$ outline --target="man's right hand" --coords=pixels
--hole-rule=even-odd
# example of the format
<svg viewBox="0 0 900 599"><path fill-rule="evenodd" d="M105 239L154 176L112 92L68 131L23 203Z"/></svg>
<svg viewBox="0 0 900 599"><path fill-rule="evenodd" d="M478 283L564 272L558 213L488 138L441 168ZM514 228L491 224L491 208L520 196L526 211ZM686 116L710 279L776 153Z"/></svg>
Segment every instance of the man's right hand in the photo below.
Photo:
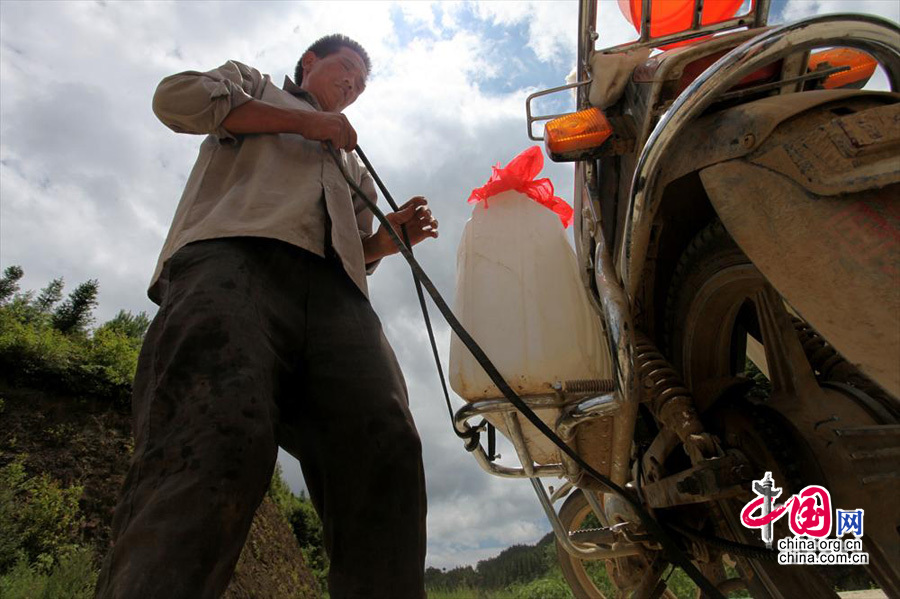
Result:
<svg viewBox="0 0 900 599"><path fill-rule="evenodd" d="M232 134L280 133L297 133L310 140L331 142L334 147L350 151L356 147L357 135L349 121L343 114L326 112L306 111L274 105L258 100L251 100L232 110L222 122L222 126Z"/></svg>
<svg viewBox="0 0 900 599"><path fill-rule="evenodd" d="M325 142L329 140L335 148L351 151L357 146L357 133L350 123L346 116L340 113L304 111L298 111L298 133L307 139Z"/></svg>

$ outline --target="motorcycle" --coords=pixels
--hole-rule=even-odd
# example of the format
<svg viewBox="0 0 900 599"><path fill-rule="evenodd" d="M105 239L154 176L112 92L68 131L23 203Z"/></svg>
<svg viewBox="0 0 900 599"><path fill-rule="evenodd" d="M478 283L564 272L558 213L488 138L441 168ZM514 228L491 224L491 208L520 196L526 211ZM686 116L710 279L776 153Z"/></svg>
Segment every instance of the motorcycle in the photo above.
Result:
<svg viewBox="0 0 900 599"><path fill-rule="evenodd" d="M523 397L570 447L677 534L680 548L722 594L738 591L765 598L836 597L835 587L858 575L859 567L825 568L777 563L760 542L760 527L767 545L795 531L789 517L752 528L740 514L761 493L766 496L766 516L773 512L773 483L786 501L814 487L828 490L829 533L832 507L862 509L868 526L858 536L868 557L867 574L890 597L900 596L900 265L900 29L889 21L862 15L824 15L777 27L767 26L769 0L752 0L746 13L733 15L742 2L619 0L641 35L635 42L596 51L596 1L580 1L576 82L530 95L526 105L529 138L544 141L550 159L575 163L575 251L581 283L601 322L613 364L611 380L550 381L545 392ZM554 530L562 573L577 597L603 597L601 580L608 577L620 597L673 596L662 579L670 560L630 504L560 452L535 458L535 431L519 425L515 408L501 397L470 402L455 413L454 423L461 436L489 426L472 419L490 414L514 446L522 467L499 464L494 447L469 442L467 448L486 471L499 476L529 478ZM576 90L576 113L535 117L531 105L537 97ZM892 93L860 90L879 64L887 76ZM541 477L564 478L560 487L546 489ZM543 137L532 133L536 122L546 122Z"/></svg>

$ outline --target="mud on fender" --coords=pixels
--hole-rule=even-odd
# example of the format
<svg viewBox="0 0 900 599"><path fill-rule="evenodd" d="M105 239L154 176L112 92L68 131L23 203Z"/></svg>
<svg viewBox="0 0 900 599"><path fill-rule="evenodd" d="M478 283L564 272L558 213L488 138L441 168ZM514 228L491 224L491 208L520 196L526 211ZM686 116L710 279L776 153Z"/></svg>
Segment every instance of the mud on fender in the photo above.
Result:
<svg viewBox="0 0 900 599"><path fill-rule="evenodd" d="M710 166L700 171L701 180L712 204L729 233L767 279L797 311L849 360L859 366L896 398L900 394L900 292L900 155L900 102L855 110L850 106L825 107L784 122L755 151L743 157Z"/></svg>

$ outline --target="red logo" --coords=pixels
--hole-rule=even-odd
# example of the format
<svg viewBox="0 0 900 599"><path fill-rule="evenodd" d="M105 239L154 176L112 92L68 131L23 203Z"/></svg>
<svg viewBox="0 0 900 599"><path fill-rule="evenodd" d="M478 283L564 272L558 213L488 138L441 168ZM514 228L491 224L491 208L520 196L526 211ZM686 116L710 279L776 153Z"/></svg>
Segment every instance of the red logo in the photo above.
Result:
<svg viewBox="0 0 900 599"><path fill-rule="evenodd" d="M832 519L831 498L828 490L819 486L811 485L804 488L800 493L793 496L788 502L792 504L789 525L792 532L796 535L807 535L813 537L824 538L830 535L832 528Z"/></svg>
<svg viewBox="0 0 900 599"><path fill-rule="evenodd" d="M746 528L763 528L763 539L770 547L772 540L772 524L784 516L790 507L788 523L791 531L798 536L805 535L810 537L825 538L831 534L832 526L832 510L830 492L823 487L816 485L808 486L798 493L791 496L780 506L773 501L781 495L782 489L775 488L771 473L767 472L764 478L753 483L753 490L758 496L746 504L740 514L741 521Z"/></svg>

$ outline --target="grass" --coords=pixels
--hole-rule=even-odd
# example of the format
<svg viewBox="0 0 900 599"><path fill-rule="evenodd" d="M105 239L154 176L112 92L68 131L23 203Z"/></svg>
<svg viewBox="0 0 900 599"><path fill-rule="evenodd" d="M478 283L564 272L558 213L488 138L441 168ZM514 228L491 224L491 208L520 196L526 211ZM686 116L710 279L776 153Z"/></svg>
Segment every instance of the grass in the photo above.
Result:
<svg viewBox="0 0 900 599"><path fill-rule="evenodd" d="M518 595L506 590L488 591L471 588L458 588L460 589L448 590L441 589L437 590L430 590L427 595L429 599L518 599Z"/></svg>

